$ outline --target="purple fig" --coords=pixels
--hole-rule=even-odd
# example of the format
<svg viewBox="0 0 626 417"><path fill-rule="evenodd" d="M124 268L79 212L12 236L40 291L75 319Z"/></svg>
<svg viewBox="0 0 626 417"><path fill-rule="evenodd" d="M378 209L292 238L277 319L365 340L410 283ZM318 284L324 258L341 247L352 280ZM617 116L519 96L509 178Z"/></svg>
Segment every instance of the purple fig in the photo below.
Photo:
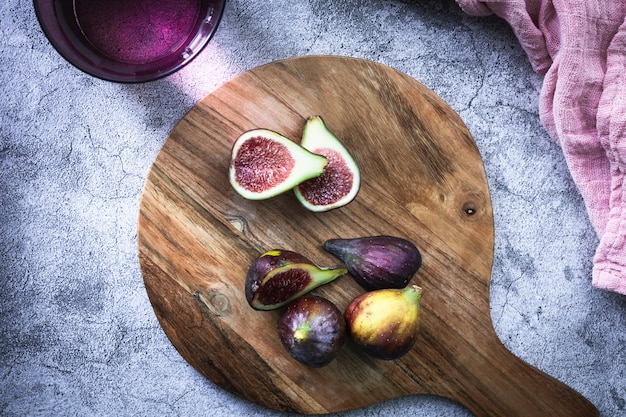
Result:
<svg viewBox="0 0 626 417"><path fill-rule="evenodd" d="M384 235L349 239L332 239L324 242L324 249L344 262L349 272L357 282L365 289L369 291L386 288L403 288L407 286L410 279L417 271L421 265L421 256L419 250L410 242L401 238Z"/></svg>
<svg viewBox="0 0 626 417"><path fill-rule="evenodd" d="M251 307L258 310L271 310L280 308L295 299L326 283L333 281L346 273L347 269L341 265L328 268L321 268L312 263L309 259L295 252L284 250L271 250L260 255L252 264L247 272L245 284L245 292L246 298Z"/></svg>
<svg viewBox="0 0 626 417"><path fill-rule="evenodd" d="M344 313L347 331L356 346L366 353L378 359L390 360L399 358L408 352L416 342L420 320L420 302L423 290L415 284L402 289L383 289L364 293L357 297L349 304Z"/></svg>
<svg viewBox="0 0 626 417"><path fill-rule="evenodd" d="M290 303L280 314L277 326L279 337L284 347L294 359L310 367L318 368L329 364L337 355L345 340L345 322L343 316L336 306L326 298L313 295L306 295Z"/></svg>

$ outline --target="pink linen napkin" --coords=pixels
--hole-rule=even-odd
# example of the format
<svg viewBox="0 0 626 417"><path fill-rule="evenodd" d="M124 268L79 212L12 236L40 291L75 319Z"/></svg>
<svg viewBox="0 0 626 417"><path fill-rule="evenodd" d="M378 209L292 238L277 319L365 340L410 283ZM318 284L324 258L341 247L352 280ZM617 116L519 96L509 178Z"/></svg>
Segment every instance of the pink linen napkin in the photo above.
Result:
<svg viewBox="0 0 626 417"><path fill-rule="evenodd" d="M573 179L582 194L590 220L600 240L594 259L592 283L595 287L626 295L626 185L624 178L626 171L626 0L456 0L465 13L477 16L495 14L509 23L529 58L534 70L545 77L540 96L540 118L545 128L562 149Z"/></svg>

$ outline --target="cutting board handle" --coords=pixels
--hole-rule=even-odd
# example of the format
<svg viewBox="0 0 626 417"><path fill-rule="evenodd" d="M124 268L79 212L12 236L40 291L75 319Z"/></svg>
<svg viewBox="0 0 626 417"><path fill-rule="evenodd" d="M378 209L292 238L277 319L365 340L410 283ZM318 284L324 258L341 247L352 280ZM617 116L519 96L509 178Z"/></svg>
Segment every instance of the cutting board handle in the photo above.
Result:
<svg viewBox="0 0 626 417"><path fill-rule="evenodd" d="M475 383L461 401L464 405L478 417L581 417L599 417L599 410L583 396L565 384L525 362L511 352L498 340L483 344L472 352L478 356L473 358L476 368L474 378L468 376L466 380ZM455 397L459 399L458 393Z"/></svg>

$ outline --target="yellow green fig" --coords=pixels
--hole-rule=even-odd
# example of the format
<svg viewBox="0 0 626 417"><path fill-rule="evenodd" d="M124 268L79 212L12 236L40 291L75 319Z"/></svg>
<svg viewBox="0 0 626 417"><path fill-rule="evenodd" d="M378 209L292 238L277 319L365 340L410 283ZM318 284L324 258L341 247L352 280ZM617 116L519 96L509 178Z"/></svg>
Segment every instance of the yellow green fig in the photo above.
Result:
<svg viewBox="0 0 626 417"><path fill-rule="evenodd" d="M416 342L420 320L420 303L422 295L422 290L417 284L400 289L381 289L362 294L354 299L345 310L344 315L348 334L355 344L366 353L378 359L390 360L399 358L408 352Z"/></svg>

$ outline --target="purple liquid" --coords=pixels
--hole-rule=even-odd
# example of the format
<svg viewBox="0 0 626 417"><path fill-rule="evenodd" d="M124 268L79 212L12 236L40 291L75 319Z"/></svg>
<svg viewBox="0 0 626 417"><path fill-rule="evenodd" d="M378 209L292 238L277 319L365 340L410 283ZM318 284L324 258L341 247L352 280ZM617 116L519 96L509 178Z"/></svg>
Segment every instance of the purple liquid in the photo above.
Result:
<svg viewBox="0 0 626 417"><path fill-rule="evenodd" d="M202 50L214 33L223 12L225 0L33 0L37 17L44 32L51 43L62 56L81 70L103 79L120 82L141 82L153 80L166 76L186 65Z"/></svg>
<svg viewBox="0 0 626 417"><path fill-rule="evenodd" d="M76 20L81 31L89 43L103 54L116 61L133 64L151 62L167 56L183 46L191 35L199 12L200 4L198 0L74 0L74 11Z"/></svg>

